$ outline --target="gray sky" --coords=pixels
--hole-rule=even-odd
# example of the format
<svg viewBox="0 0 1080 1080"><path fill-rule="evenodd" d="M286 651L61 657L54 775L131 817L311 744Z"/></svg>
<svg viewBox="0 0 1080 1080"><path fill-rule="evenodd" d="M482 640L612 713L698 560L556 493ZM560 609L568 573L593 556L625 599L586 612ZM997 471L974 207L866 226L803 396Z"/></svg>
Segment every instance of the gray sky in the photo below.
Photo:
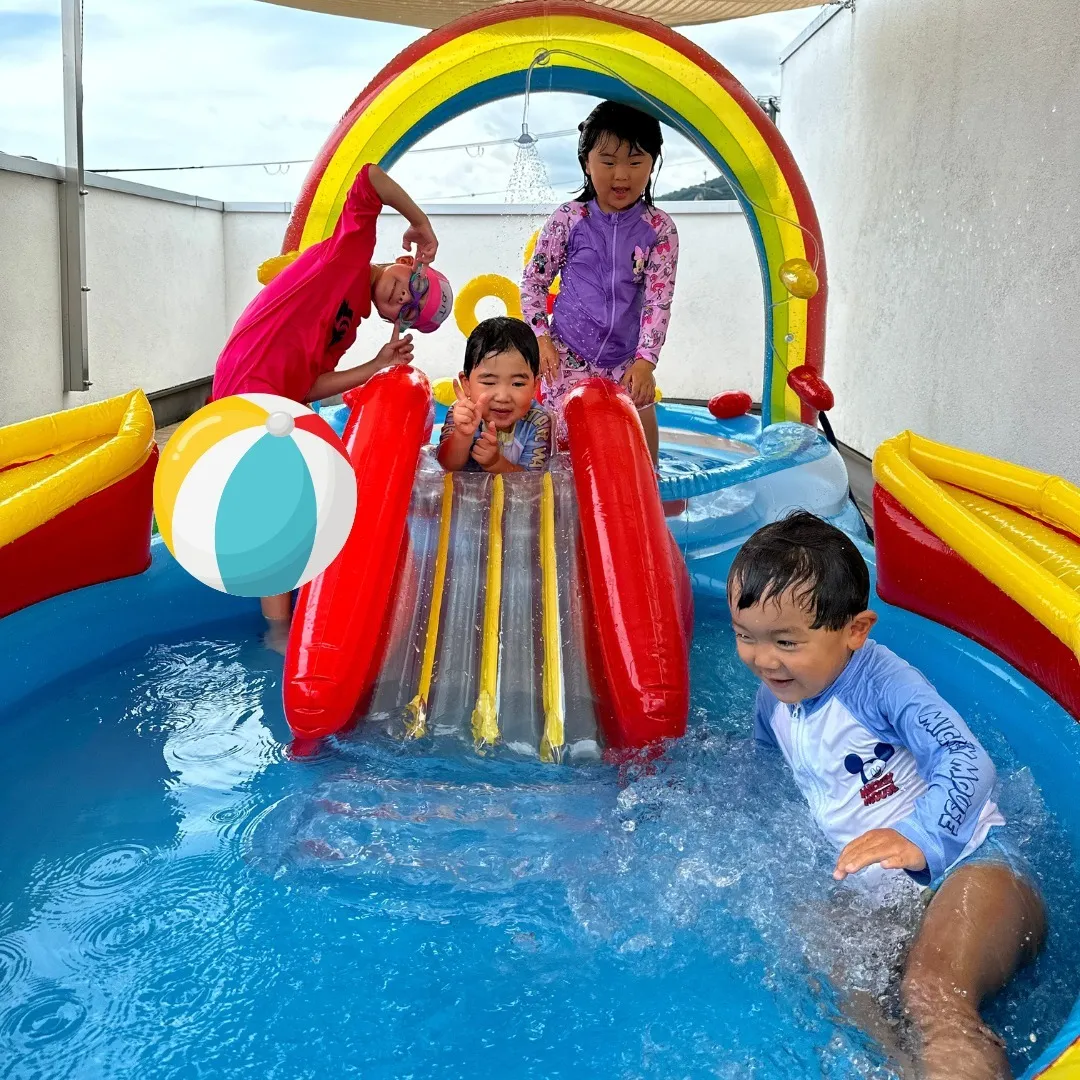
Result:
<svg viewBox="0 0 1080 1080"><path fill-rule="evenodd" d="M227 163L313 157L348 105L376 72L423 31L304 12L248 0L85 0L85 155L88 168ZM0 0L0 151L57 162L63 153L59 0ZM816 8L686 29L686 34L725 64L755 96L779 92L779 52L816 16ZM442 200L500 202L515 157L511 145L405 156L393 173L420 202ZM226 200L294 201L308 166L301 164L284 169L246 168L127 174L129 179ZM520 99L491 104L449 123L418 145L438 146L517 135L522 108ZM533 97L528 125L536 133L574 128L592 106L588 98L543 93ZM716 174L695 148L673 133L668 138L661 193ZM541 141L541 152L556 193L568 191L578 179L573 137Z"/></svg>

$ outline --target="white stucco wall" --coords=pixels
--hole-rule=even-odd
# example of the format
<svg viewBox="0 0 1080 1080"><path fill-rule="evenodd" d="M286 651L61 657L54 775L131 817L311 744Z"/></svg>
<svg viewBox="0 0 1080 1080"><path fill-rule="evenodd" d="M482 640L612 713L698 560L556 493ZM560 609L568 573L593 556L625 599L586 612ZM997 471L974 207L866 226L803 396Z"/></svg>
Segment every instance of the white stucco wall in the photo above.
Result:
<svg viewBox="0 0 1080 1080"><path fill-rule="evenodd" d="M109 191L91 191L86 208L88 307L88 339L92 388L88 394L69 395L76 404L120 394L138 385L150 392L187 382L211 371L220 347L225 318L225 266L222 212L208 208L187 206Z"/></svg>
<svg viewBox="0 0 1080 1080"><path fill-rule="evenodd" d="M802 169L821 218L831 279L825 376L836 392L835 426L839 437L866 453L904 427L947 442L1080 479L1080 432L1072 417L1080 321L1075 295L1080 253L1080 75L1080 33L1060 5L997 0L957 3L953 0L858 0L855 12L839 11L783 62L781 127Z"/></svg>
<svg viewBox="0 0 1080 1080"><path fill-rule="evenodd" d="M90 392L63 394L59 291L56 171L40 165L40 176L6 171L0 160L0 235L5 236L5 258L0 261L0 425L142 387L150 393L207 377L234 321L259 287L255 274L259 263L278 251L288 218L285 208L231 206L162 195L131 185L101 188L91 184L86 203ZM749 231L741 214L715 205L675 204L682 246L679 279L670 334L657 377L662 390L671 397L708 397L722 389L741 388L761 396L763 325L760 275ZM524 244L546 215L521 208L433 207L428 209L441 242L439 267L459 287L478 274L493 272L518 280ZM417 363L434 378L458 372L465 340L452 320L435 335L417 337ZM374 319L364 324L345 365L369 360L389 335L388 326ZM399 253L403 219L389 212L382 218L376 258L390 261ZM498 301L481 302L479 317L500 313Z"/></svg>
<svg viewBox="0 0 1080 1080"><path fill-rule="evenodd" d="M56 184L14 173L0 172L0 232L2 251L0 262L0 425L62 408L62 356L58 254L58 213Z"/></svg>

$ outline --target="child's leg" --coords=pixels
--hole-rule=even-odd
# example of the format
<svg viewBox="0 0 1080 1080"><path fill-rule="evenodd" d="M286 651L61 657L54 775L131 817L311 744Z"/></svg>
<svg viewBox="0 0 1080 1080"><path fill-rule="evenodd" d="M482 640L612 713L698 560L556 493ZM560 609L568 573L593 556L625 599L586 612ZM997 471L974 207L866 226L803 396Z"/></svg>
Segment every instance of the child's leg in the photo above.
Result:
<svg viewBox="0 0 1080 1080"><path fill-rule="evenodd" d="M290 593L260 598L262 612L267 621L268 629L264 640L268 647L284 654L288 638L292 609L292 597Z"/></svg>
<svg viewBox="0 0 1080 1080"><path fill-rule="evenodd" d="M267 620L272 622L283 620L287 622L291 619L292 610L291 599L291 593L286 593L273 596L261 598L262 613Z"/></svg>
<svg viewBox="0 0 1080 1080"><path fill-rule="evenodd" d="M983 1023L978 1010L985 997L1003 987L1018 967L1034 958L1041 944L1045 929L1045 911L1036 889L1004 863L984 862L961 866L945 880L927 909L907 960L902 986L904 1009L915 1025L922 1069L919 1075L930 1080L1000 1080L1011 1076L1002 1041Z"/></svg>
<svg viewBox="0 0 1080 1080"><path fill-rule="evenodd" d="M659 434L656 410L654 406L650 406L638 412L644 431L647 445L654 467L658 467L659 453Z"/></svg>

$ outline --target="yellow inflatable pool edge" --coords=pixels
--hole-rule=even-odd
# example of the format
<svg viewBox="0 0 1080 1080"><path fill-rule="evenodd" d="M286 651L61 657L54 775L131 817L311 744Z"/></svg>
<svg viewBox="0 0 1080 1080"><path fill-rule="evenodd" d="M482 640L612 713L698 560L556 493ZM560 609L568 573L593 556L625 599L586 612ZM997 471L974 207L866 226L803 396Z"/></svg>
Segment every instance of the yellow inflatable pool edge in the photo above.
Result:
<svg viewBox="0 0 1080 1080"><path fill-rule="evenodd" d="M1080 656L1080 596L1063 578L1074 565L1077 542L1049 531L1039 537L1037 559L1033 553L1035 542L1019 545L1007 539L1007 514L994 515L993 507L966 506L948 490L952 486L1029 515L1075 536L1080 535L1080 491L1066 480L976 453L960 450L905 431L882 444L873 457L873 479L940 539Z"/></svg>
<svg viewBox="0 0 1080 1080"><path fill-rule="evenodd" d="M0 501L0 547L10 543L88 497L136 472L146 461L154 447L155 423L150 403L141 389L110 399L24 421L0 429ZM76 452L85 446L85 453Z"/></svg>

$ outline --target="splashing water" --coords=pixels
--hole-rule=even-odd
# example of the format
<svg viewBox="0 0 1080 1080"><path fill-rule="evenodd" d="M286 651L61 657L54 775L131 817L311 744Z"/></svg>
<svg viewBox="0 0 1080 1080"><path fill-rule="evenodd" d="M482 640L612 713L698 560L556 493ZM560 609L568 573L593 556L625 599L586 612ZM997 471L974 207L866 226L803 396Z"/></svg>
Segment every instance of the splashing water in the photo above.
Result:
<svg viewBox="0 0 1080 1080"><path fill-rule="evenodd" d="M557 201L557 197L551 185L546 168L540 156L535 140L524 142L519 140L515 160L512 168L505 199L505 203L520 203L549 204ZM523 134L522 139L529 138Z"/></svg>
<svg viewBox="0 0 1080 1080"><path fill-rule="evenodd" d="M280 659L258 646L256 629L238 625L231 640L167 644L104 668L9 720L0 777L0 1051L5 1077L186 1077L271 1079L340 1074L343 1059L364 1076L720 1077L783 1080L895 1077L884 1051L844 1015L840 1002L856 993L881 1000L919 913L904 897L877 908L831 881L832 853L778 756L757 753L748 740L754 683L736 659L724 606L701 600L692 655L694 693L689 735L649 768L621 773L605 765L547 767L500 754L481 760L456 737L405 747L368 726L326 742L314 756L293 759L281 710ZM990 1005L989 1020L1005 1036L1017 1072L1033 1061L1070 1010L1080 971L1080 896L1068 841L1031 778L981 716L968 717L999 765L1003 809L1022 829L1052 916L1044 955ZM13 828L31 806L34 828Z"/></svg>

